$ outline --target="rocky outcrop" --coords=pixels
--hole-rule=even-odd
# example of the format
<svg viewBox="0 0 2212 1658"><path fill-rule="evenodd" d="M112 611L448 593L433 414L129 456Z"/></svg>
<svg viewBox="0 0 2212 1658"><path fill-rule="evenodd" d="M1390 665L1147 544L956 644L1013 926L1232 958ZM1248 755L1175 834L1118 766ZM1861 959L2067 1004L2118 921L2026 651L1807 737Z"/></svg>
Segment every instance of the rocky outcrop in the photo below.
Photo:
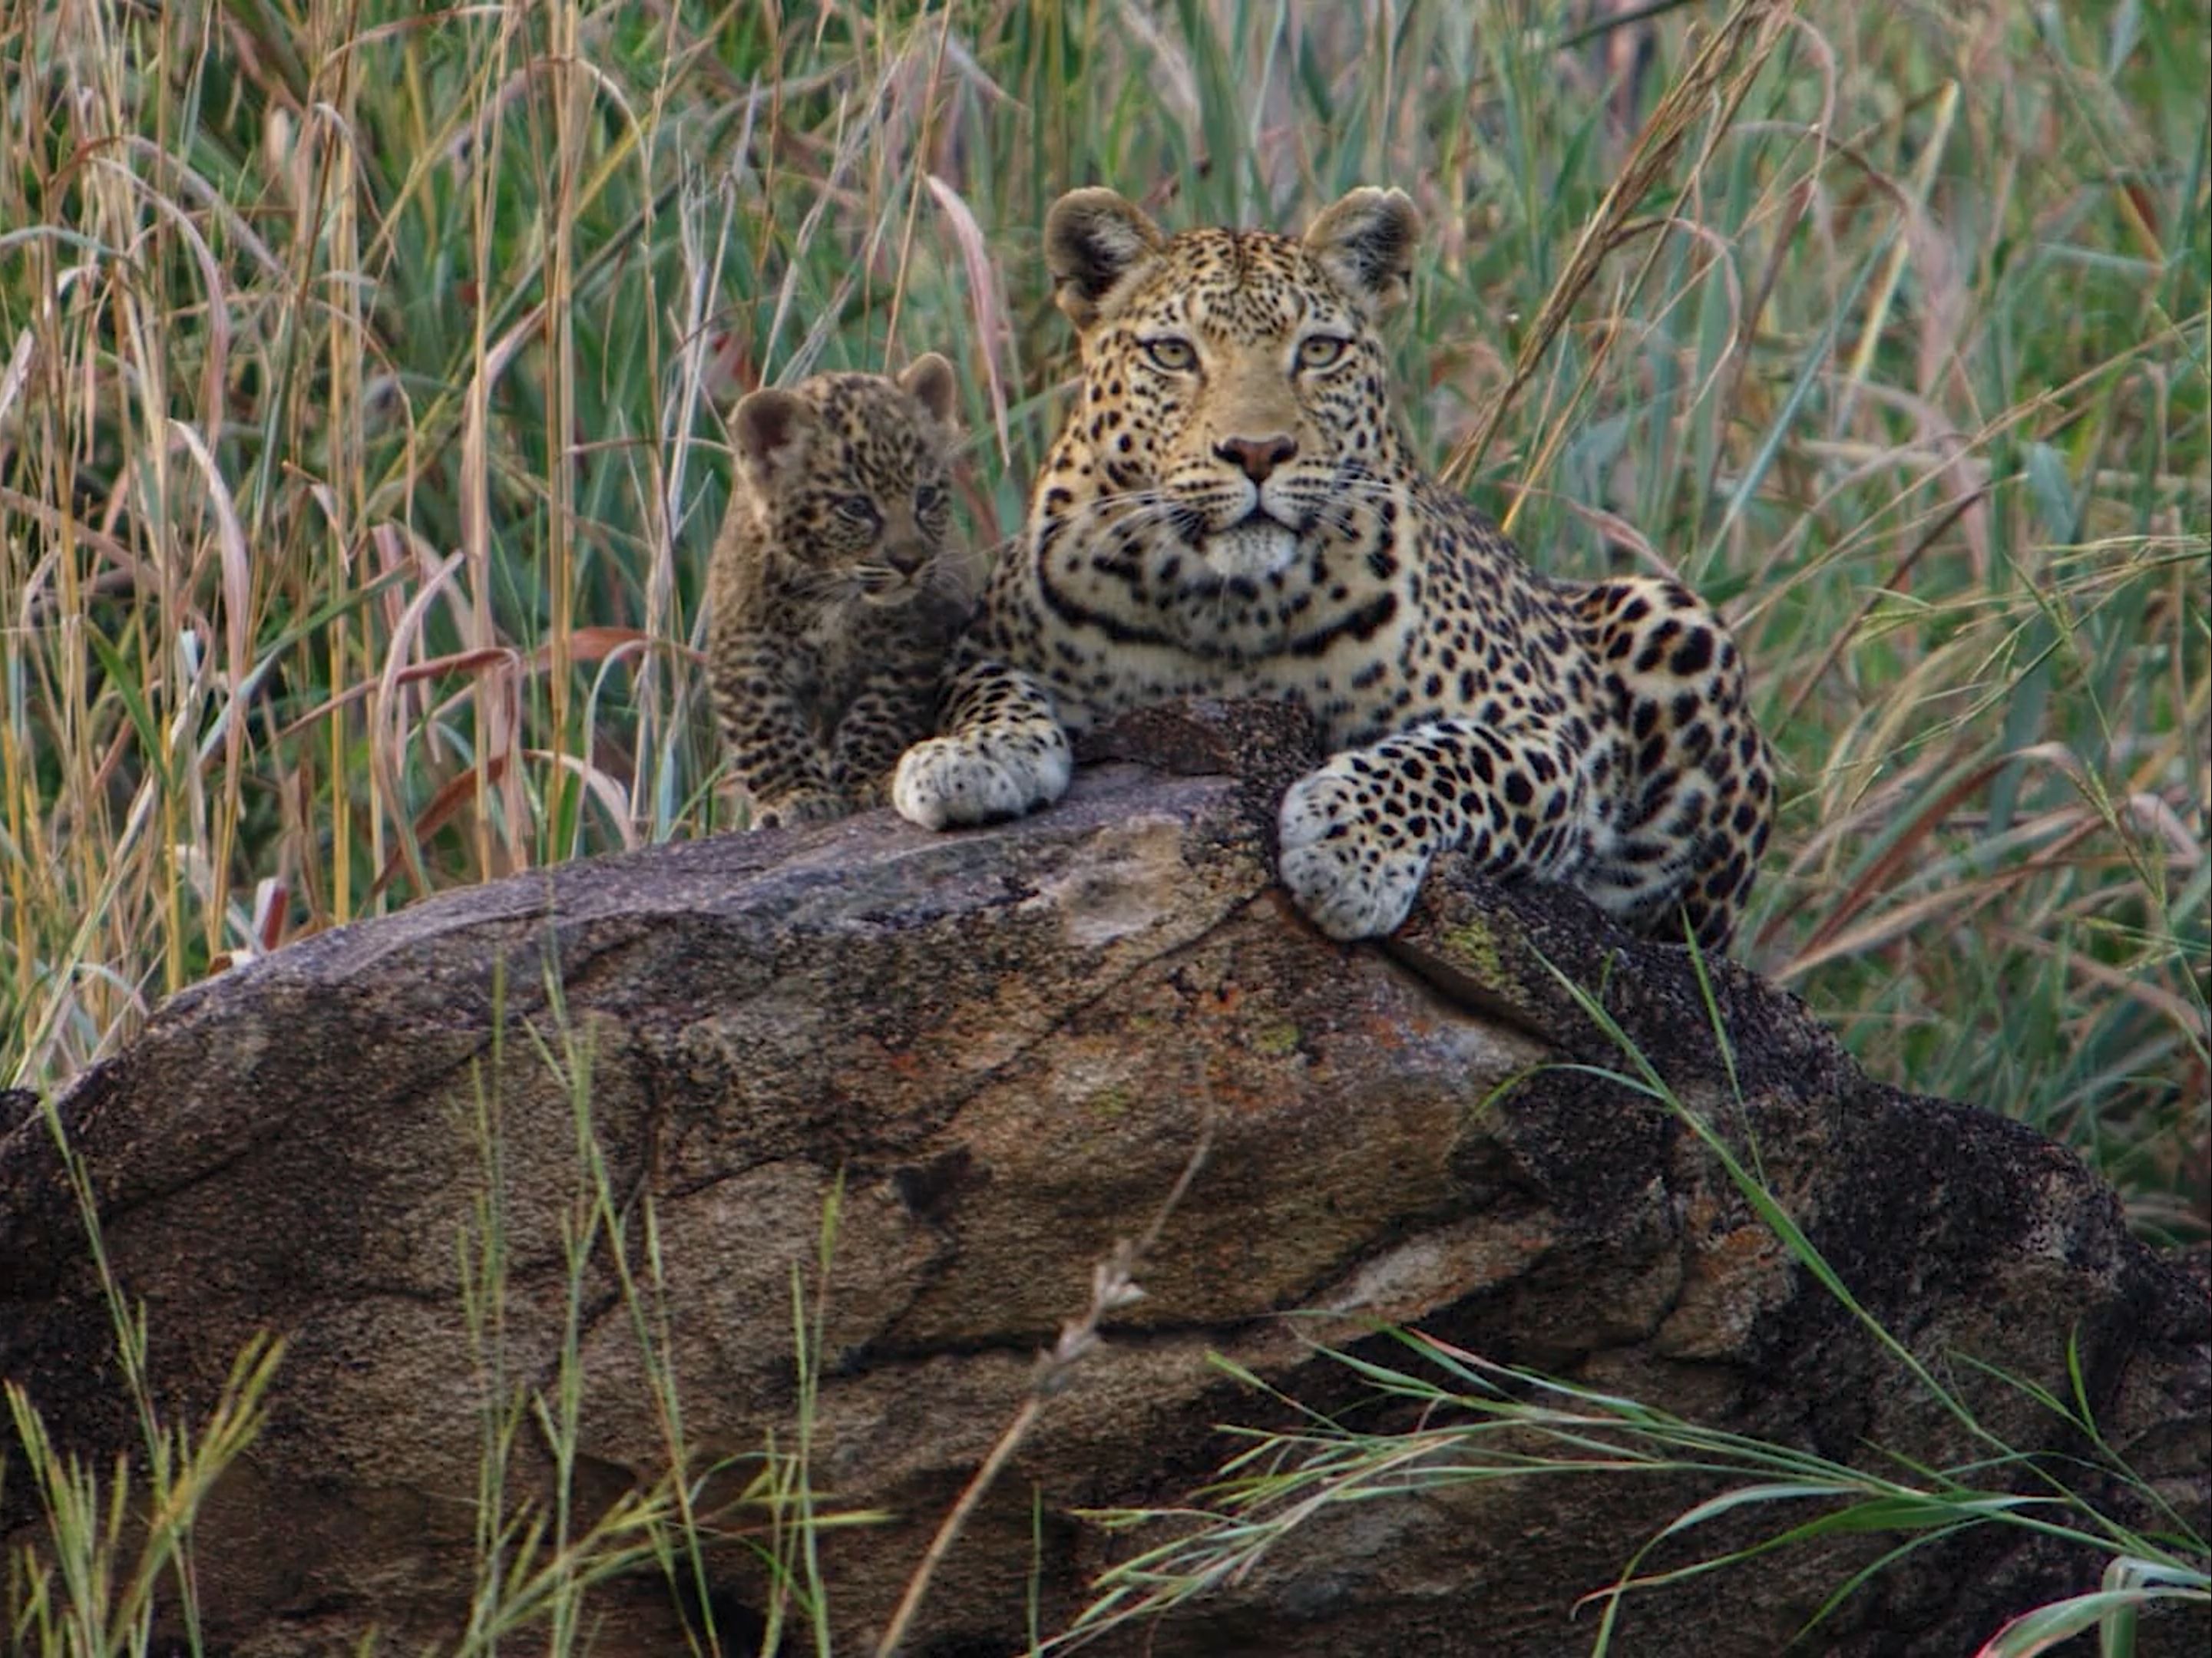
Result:
<svg viewBox="0 0 2212 1658"><path fill-rule="evenodd" d="M1406 1321L1496 1362L1547 1369L1705 1423L1890 1471L1989 1454L1766 1230L1680 1116L1604 1073L1634 1068L1554 975L1589 988L1660 1076L1746 1156L1859 1299L2009 1443L2080 1484L2080 1437L1987 1365L2065 1394L2069 1337L2101 1431L2202 1533L2212 1491L2212 1300L2127 1234L2112 1195L2067 1152L1991 1113L1872 1084L1790 998L1723 963L1704 987L1681 950L1626 940L1571 896L1439 873L1404 932L1383 946L1336 946L1304 925L1269 880L1269 801L1304 762L1302 734L1266 708L1157 713L1117 731L1063 805L1018 825L931 836L884 815L588 861L448 896L296 944L185 993L57 1108L94 1191L107 1260L145 1315L161 1402L197 1421L256 1331L288 1337L265 1430L200 1519L198 1588L211 1649L246 1656L345 1651L373 1624L398 1651L457 1635L471 1588L487 1420L535 1388L556 1406L564 1346L580 1377L568 1487L577 1527L669 1468L672 1397L710 1508L807 1434L810 1489L821 1509L883 1516L819 1536L838 1651L866 1651L937 1524L1030 1391L1036 1351L1087 1302L1094 1265L1149 1223L1204 1142L1206 1154L1135 1275L1145 1291L1052 1395L939 1570L908 1651L1003 1654L1072 1614L1096 1572L1146 1539L1106 1532L1084 1510L1182 1502L1231 1448L1218 1424L1290 1419L1207 1354L1364 1426L1406 1421L1312 1340L1414 1364L1371 1321ZM1098 1650L1158 1653L1550 1655L1588 1647L1595 1614L1573 1606L1711 1485L1594 1474L1457 1485L1333 1511L1288 1535L1257 1572ZM76 1202L43 1112L0 1139L0 1372L23 1382L59 1441L103 1462L138 1437ZM1853 1592L1814 1644L1836 1653L1960 1655L2018 1608L2095 1578L2096 1558L1989 1527L1932 1543ZM1788 1552L1630 1600L1621 1640L1638 1655L1771 1655L1847 1576L1898 1539ZM684 1596L644 1568L594 1590L599 1653L682 1651ZM764 1509L724 1514L704 1571L722 1629L757 1631ZM508 1457L507 1501L550 1503L557 1467L528 1417ZM0 1489L11 1547L39 1532L27 1482ZM2200 1650L2203 1623L2146 1624L2147 1650Z"/></svg>

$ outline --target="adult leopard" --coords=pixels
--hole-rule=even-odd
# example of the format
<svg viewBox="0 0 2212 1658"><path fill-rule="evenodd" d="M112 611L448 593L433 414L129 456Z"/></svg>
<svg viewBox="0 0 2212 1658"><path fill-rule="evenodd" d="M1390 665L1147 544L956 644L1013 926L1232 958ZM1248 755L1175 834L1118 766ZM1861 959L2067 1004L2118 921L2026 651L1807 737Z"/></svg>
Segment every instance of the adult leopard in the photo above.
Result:
<svg viewBox="0 0 2212 1658"><path fill-rule="evenodd" d="M902 755L891 793L904 817L933 829L1015 815L1058 799L1071 778L1070 734L1133 707L1186 695L1285 697L1312 712L1334 757L1290 788L1280 806L1279 875L1308 916L1340 939L1386 934L1401 923L1436 853L1462 846L1489 872L1568 883L1638 930L1722 948L1731 934L1770 829L1773 797L1768 749L1747 711L1740 651L1711 608L1675 582L1642 577L1571 583L1534 573L1492 523L1424 474L1391 418L1378 319L1406 295L1419 219L1403 192L1362 187L1326 209L1302 238L1216 228L1165 236L1139 209L1109 190L1076 190L1051 209L1044 243L1059 303L1081 337L1082 392L1034 488L1025 533L1000 557L977 618L957 648L933 737Z"/></svg>

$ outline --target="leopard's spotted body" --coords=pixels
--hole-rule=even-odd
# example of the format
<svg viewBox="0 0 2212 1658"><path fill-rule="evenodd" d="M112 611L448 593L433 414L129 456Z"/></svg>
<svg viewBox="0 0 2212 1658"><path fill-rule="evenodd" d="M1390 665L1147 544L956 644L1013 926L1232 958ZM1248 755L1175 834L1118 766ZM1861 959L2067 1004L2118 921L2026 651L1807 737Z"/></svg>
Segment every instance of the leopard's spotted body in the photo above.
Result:
<svg viewBox="0 0 2212 1658"><path fill-rule="evenodd" d="M833 817L882 799L890 769L908 744L926 735L947 653L970 609L958 559L947 550L949 421L957 386L948 361L927 353L897 379L836 373L748 395L731 417L737 452L732 498L709 566L709 665L718 721L757 829Z"/></svg>
<svg viewBox="0 0 2212 1658"><path fill-rule="evenodd" d="M1312 920L1340 938L1386 933L1401 924L1436 853L1462 846L1491 871L1568 882L1640 930L1721 946L1730 935L1769 829L1772 799L1768 751L1747 711L1739 650L1711 608L1676 583L1645 578L1574 584L1539 576L1481 514L1422 472L1391 419L1377 319L1404 295L1418 224L1401 192L1357 190L1324 212L1304 238L1208 228L1164 237L1139 210L1108 191L1078 191L1054 204L1045 240L1060 300L1082 337L1083 392L1034 488L1025 536L1000 561L976 621L959 647L935 737L907 752L894 780L894 802L910 820L935 828L1018 813L1057 798L1070 780L1069 735L1127 708L1184 695L1285 697L1316 714L1334 757L1290 789L1280 808L1280 875Z"/></svg>

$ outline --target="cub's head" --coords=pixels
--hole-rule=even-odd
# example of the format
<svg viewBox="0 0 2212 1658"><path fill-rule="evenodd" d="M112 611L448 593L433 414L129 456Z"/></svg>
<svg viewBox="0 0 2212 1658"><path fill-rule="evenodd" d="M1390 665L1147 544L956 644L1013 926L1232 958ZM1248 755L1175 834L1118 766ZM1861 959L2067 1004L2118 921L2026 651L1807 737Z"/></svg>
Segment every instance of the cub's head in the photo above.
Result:
<svg viewBox="0 0 2212 1658"><path fill-rule="evenodd" d="M1403 465L1387 408L1386 364L1376 325L1406 295L1419 218L1402 191L1357 188L1322 212L1302 237L1206 228L1166 237L1136 205L1107 189L1083 189L1061 197L1048 214L1044 243L1059 303L1080 333L1085 388L1068 431L1077 459L1092 466L1092 493L1147 495L1218 578L1258 580L1285 567L1327 510L1343 510L1346 485Z"/></svg>
<svg viewBox="0 0 2212 1658"><path fill-rule="evenodd" d="M850 587L864 602L896 605L916 597L940 574L949 520L950 423L956 389L953 369L943 356L929 352L894 380L858 373L816 375L792 387L757 390L738 403L731 419L741 484L750 495L773 556L823 581L824 592Z"/></svg>

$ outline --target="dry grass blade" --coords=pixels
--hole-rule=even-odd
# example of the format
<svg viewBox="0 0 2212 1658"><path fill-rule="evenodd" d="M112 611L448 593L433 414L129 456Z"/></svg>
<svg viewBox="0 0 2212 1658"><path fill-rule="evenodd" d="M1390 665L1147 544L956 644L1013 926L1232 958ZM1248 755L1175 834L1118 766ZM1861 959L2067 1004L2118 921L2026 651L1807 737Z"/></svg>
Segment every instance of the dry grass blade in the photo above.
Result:
<svg viewBox="0 0 2212 1658"><path fill-rule="evenodd" d="M1886 595L1902 590L1923 556L1984 496L1987 489L1978 489L1954 503L1896 562L1876 587L1870 592L1810 671L1805 675L1792 699L1780 716L1779 726L1787 726L1834 667Z"/></svg>
<svg viewBox="0 0 2212 1658"><path fill-rule="evenodd" d="M1012 335L996 267L990 258L981 229L969 205L951 186L933 173L925 179L928 189L951 225L966 276L975 336L984 371L1001 459L1012 465L1012 454L1005 389L999 362L1000 352L1011 347Z"/></svg>
<svg viewBox="0 0 2212 1658"><path fill-rule="evenodd" d="M1981 793L1990 779L2010 762L2012 756L1999 755L1953 778L1941 791L1914 806L1911 817L1885 852L1863 870L1833 905L1825 920L1810 933L1790 963L1778 970L1776 976L1786 980L1803 969L1809 958L1815 958L1880 894L1888 890L1899 872L1905 868L1961 802Z"/></svg>
<svg viewBox="0 0 2212 1658"><path fill-rule="evenodd" d="M1032 1429L1051 1397L1068 1386L1074 1369L1099 1343L1103 1320L1143 1298L1134 1275L1189 1191L1212 1147L1212 1121L1210 1111L1182 1169L1139 1239L1118 1241L1108 1258L1094 1266L1091 1297L1084 1313L1064 1325L1053 1348L1040 1353L1029 1392L933 1534L875 1649L875 1658L896 1658L939 1569L969 1517Z"/></svg>
<svg viewBox="0 0 2212 1658"><path fill-rule="evenodd" d="M1438 477L1447 487L1462 486L1479 465L1510 410L1610 253L1638 233L1632 222L1641 202L1668 177L1683 143L1699 123L1710 120L1723 130L1777 43L1790 8L1761 0L1740 0L1677 80L1668 89L1643 127L1603 201L1583 229L1572 252L1525 337L1507 385L1493 400L1475 430L1450 453Z"/></svg>

